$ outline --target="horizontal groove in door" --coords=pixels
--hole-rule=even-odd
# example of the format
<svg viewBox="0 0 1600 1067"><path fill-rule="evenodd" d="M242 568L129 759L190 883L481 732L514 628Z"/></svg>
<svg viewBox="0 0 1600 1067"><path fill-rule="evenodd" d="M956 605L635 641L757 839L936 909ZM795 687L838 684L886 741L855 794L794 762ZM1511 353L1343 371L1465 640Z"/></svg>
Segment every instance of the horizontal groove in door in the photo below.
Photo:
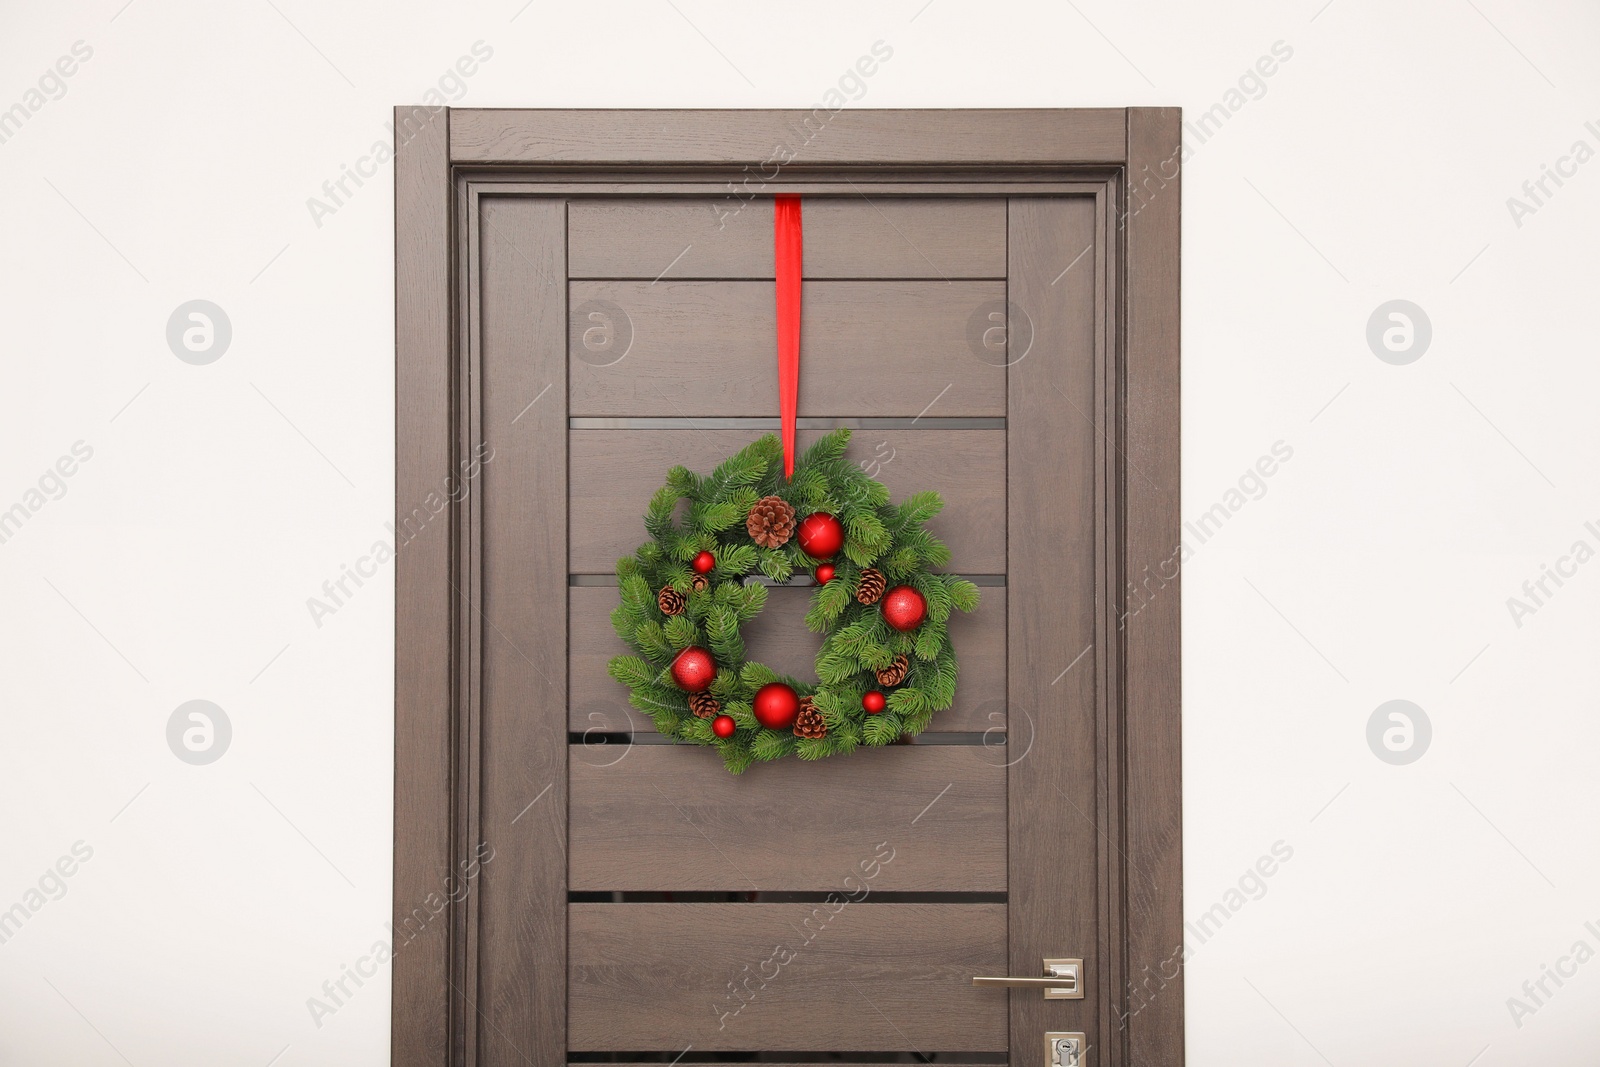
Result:
<svg viewBox="0 0 1600 1067"><path fill-rule="evenodd" d="M782 428L778 417L706 417L697 418L677 417L575 417L568 419L569 429L613 429L632 430L655 429L712 429L773 431ZM865 429L1006 429L1005 417L956 417L948 418L929 416L907 417L819 417L796 418L797 429L831 430L836 428Z"/></svg>
<svg viewBox="0 0 1600 1067"><path fill-rule="evenodd" d="M1008 743L1004 726L997 725L983 732L942 732L931 730L915 736L904 735L891 744L897 746L911 746L982 747L1001 749ZM608 745L623 746L632 744L645 745L673 745L678 743L675 739L652 732L629 733L623 732L610 732L600 728L590 727L581 732L568 731L568 745L595 749ZM597 756L589 761L602 764L621 757L613 756Z"/></svg>
<svg viewBox="0 0 1600 1067"><path fill-rule="evenodd" d="M632 554L647 537L643 521L644 510L674 464L707 474L729 456L762 435L760 431L671 429L630 431L574 430L569 432L569 572L611 574L619 557ZM945 509L926 526L951 549L950 572L966 574L1004 574L1006 570L1006 430L962 431L914 428L854 432L848 456L888 487L892 501L900 501L917 491L936 490L944 497ZM820 430L799 431L796 446L803 450L822 436Z"/></svg>
<svg viewBox="0 0 1600 1067"><path fill-rule="evenodd" d="M569 587L597 587L614 588L618 585L615 573L587 574L573 573L568 576ZM746 583L753 581L771 588L814 588L817 583L811 575L797 574L784 583L777 583L762 575L752 575L745 578ZM1006 575L993 575L962 573L961 577L982 588L1004 588L1006 584Z"/></svg>
<svg viewBox="0 0 1600 1067"><path fill-rule="evenodd" d="M570 277L570 281L640 282L650 284L671 280L703 282L744 282L753 280L751 275L682 275L675 265L660 275L642 274L621 274L598 278ZM815 277L809 275L806 281L847 282L914 282L934 280L932 274L907 271L902 273L888 272L877 275ZM1003 275L989 276L976 276L961 279L976 281L1004 281ZM772 281L770 270L767 281Z"/></svg>
<svg viewBox="0 0 1600 1067"><path fill-rule="evenodd" d="M1094 198L1106 195L1110 171L1085 171L1082 180L1065 180L1034 168L1022 168L1002 178L997 172L991 180L975 180L950 173L894 176L876 172L841 181L818 172L807 173L792 169L783 180L771 182L764 187L763 196L798 195L815 200L825 198L855 200L865 193L886 197L934 197L957 199L1031 196L1076 196ZM586 171L581 178L574 175L565 180L527 170L513 176L506 172L478 171L457 183L472 197L557 196L569 202L630 196L658 196L721 201L731 210L741 198L729 194L726 180L707 179L708 171L680 174L681 180L631 181L614 172ZM728 177L737 178L739 173L729 170Z"/></svg>
<svg viewBox="0 0 1600 1067"><path fill-rule="evenodd" d="M609 616L619 601L615 587L569 587L569 730L578 734L609 733L642 734L655 732L649 717L628 704L628 690L606 672L609 659L632 652L614 632ZM960 666L954 706L935 715L927 733L981 733L1006 726L1006 589L984 588L978 609L969 614L953 613L948 627ZM806 630L803 619L811 594L808 588L774 587L761 614L742 627L747 657L803 682L815 681L814 663L821 637Z"/></svg>
<svg viewBox="0 0 1600 1067"><path fill-rule="evenodd" d="M570 903L814 903L835 902L843 890L824 891L751 891L742 893L698 891L572 891L567 894ZM872 890L855 902L865 904L922 903L1006 903L1005 892L881 891Z"/></svg>
<svg viewBox="0 0 1600 1067"><path fill-rule="evenodd" d="M972 987L973 974L1003 974L1007 959L1005 904L891 904L879 906L800 904L573 904L569 906L569 1048L585 1051L694 1047L696 1051L750 1049L901 1051L907 1047L1001 1051L1007 1047L1007 991ZM749 979L750 999L735 997L728 984Z"/></svg>
<svg viewBox="0 0 1600 1067"><path fill-rule="evenodd" d="M846 1067L856 1064L915 1064L939 1067L1003 1067L1010 1062L1007 1054L937 1050L887 1052L843 1051L808 1051L789 1050L779 1053L755 1050L744 1050L721 1053L684 1052L677 1051L569 1052L567 1059L572 1064L613 1064L620 1067L681 1063L685 1065L708 1064L754 1063L769 1067L797 1067L801 1064L835 1064Z"/></svg>
<svg viewBox="0 0 1600 1067"><path fill-rule="evenodd" d="M775 311L772 284L764 282L639 281L576 281L569 283L570 416L750 417L772 415L776 406ZM804 282L798 414L806 416L1005 416L1005 360L985 347L985 332L1005 309L1004 281L931 280L890 282Z"/></svg>
<svg viewBox="0 0 1600 1067"><path fill-rule="evenodd" d="M772 199L764 196L753 199L639 197L572 201L568 207L568 271L571 278L771 279L774 275ZM1004 199L865 197L803 201L804 277L822 279L865 278L999 279L1006 276L1006 205Z"/></svg>
<svg viewBox="0 0 1600 1067"><path fill-rule="evenodd" d="M739 777L726 773L714 748L687 746L638 746L617 757L617 751L574 753L569 761L569 889L576 891L832 891L1003 892L1006 888L1006 771L1002 752L962 747L887 746L814 762L786 759L753 766Z"/></svg>

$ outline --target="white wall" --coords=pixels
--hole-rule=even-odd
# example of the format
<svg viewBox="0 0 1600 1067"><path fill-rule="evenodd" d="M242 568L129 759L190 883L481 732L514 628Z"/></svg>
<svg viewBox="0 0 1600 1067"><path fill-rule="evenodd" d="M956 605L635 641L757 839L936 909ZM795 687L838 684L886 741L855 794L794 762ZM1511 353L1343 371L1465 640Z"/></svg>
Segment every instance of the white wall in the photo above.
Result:
<svg viewBox="0 0 1600 1067"><path fill-rule="evenodd" d="M1188 3L822 2L780 21L762 6L690 0L626 3L314 4L299 0L109 0L85 5L7 4L0 40L0 109L16 103L79 40L93 53L0 149L4 219L0 505L43 503L0 548L5 650L0 910L20 901L73 845L93 853L0 949L0 1063L338 1065L386 1061L388 969L317 1026L306 1000L384 936L390 874L392 597L387 570L318 627L305 602L381 537L392 506L392 175L387 167L317 226L306 201L383 137L391 104L416 100L480 39L493 50L456 101L466 106L809 106L878 38L894 48L860 107L1181 104L1195 121L1280 41L1293 51L1208 140L1192 139L1185 186L1184 514L1195 522L1280 440L1293 452L1185 566L1187 914L1224 904L1223 928L1190 945L1188 1012L1192 1064L1581 1064L1600 1053L1600 963L1589 963L1518 1020L1506 1002L1580 941L1600 950L1594 658L1600 563L1587 564L1520 621L1505 602L1580 540L1597 549L1594 292L1600 161L1583 167L1519 225L1506 201L1580 140L1600 149L1594 5L1468 0ZM214 301L232 321L231 347L205 367L179 361L164 339L170 313L195 297ZM217 763L191 767L168 750L167 719L190 699L215 701L232 723L232 743ZM1390 766L1368 749L1366 723L1379 704L1400 697L1424 708L1434 733L1420 761ZM1401 297L1426 310L1432 346L1409 366L1380 362L1364 338L1374 308ZM93 450L53 500L26 494L79 441ZM1227 894L1281 840L1293 855L1246 897Z"/></svg>

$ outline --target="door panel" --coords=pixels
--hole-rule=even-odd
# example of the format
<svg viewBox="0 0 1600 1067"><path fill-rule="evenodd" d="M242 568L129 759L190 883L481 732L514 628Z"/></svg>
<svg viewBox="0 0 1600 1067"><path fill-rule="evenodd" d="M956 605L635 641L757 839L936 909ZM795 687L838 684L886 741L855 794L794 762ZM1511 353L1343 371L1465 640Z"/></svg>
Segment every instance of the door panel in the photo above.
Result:
<svg viewBox="0 0 1600 1067"><path fill-rule="evenodd" d="M571 1047L574 1051L724 1049L889 1051L932 1050L997 1051L1006 1049L1005 991L974 989L970 976L1005 967L1006 906L997 904L904 904L835 902L772 904L574 904L570 906L571 955L569 1001ZM822 877L842 878L848 871L828 871Z"/></svg>
<svg viewBox="0 0 1600 1067"><path fill-rule="evenodd" d="M438 111L396 153L397 537L395 887L393 1059L407 1067L587 1064L1039 1064L1043 1031L1084 1031L1092 1067L1182 1064L1183 977L1153 979L1182 937L1177 583L1119 627L1125 583L1167 559L1178 532L1178 275L1181 115L1177 110L841 112L814 143L811 112ZM964 667L956 703L923 738L818 764L760 764L734 779L703 749L669 745L615 716L626 694L605 675L614 561L642 539L641 510L671 464L706 469L776 422L770 195L805 197L803 437L843 424L859 429L851 457L885 480L893 497L938 488L951 504L936 526L955 552L950 568L981 580L984 606L955 636ZM804 677L818 638L798 628L805 588L780 589L747 634L753 654ZM973 988L973 974L1039 975L1044 956L1083 957L1083 1000L1045 1000L1036 990ZM774 136L804 138L804 164L755 177ZM401 109L395 125L416 131L418 112Z"/></svg>
<svg viewBox="0 0 1600 1067"><path fill-rule="evenodd" d="M555 200L499 199L484 203L481 304L478 325L482 355L481 426L468 427L483 444L481 531L459 530L456 536L483 547L465 561L485 590L481 602L461 602L456 628L457 655L481 649L483 677L468 679L463 729L481 753L480 808L457 811L454 832L484 874L471 880L463 867L432 872L432 882L455 897L463 884L475 890L454 934L475 948L461 966L478 977L474 1004L458 1004L460 1041L475 1046L481 1063L509 1062L506 1033L518 1033L517 1052L545 1064L565 1056L564 970L566 873L565 853L549 846L565 825L567 786L565 753L550 740L561 736L565 720L567 629L559 608L566 583L566 416L560 404L547 402L564 391L564 204ZM466 1022L480 1016L495 1022L483 1032Z"/></svg>
<svg viewBox="0 0 1600 1067"><path fill-rule="evenodd" d="M759 787L723 772L716 752L707 749L638 745L623 751L611 746L574 750L571 761L570 876L573 891L803 891L848 888L842 880L849 875L872 892L925 891L1003 892L1006 887L1004 749L963 746L894 746L809 765L791 759L762 768ZM891 842L895 855L868 880L857 867L882 842Z"/></svg>
<svg viewBox="0 0 1600 1067"><path fill-rule="evenodd" d="M610 657L629 653L626 645L616 636L608 617L619 601L614 586L576 586L569 589L571 664L570 730L575 734L624 733L651 728L648 718L629 709L626 691L605 672ZM1006 713L1004 694L1006 671L1006 588L991 586L984 588L979 608L970 614L955 613L948 625L958 651L960 666L955 706L934 717L927 734L992 732L991 745L1003 744ZM771 588L765 610L743 628L748 656L799 680L814 680L814 662L822 637L807 630L803 622L811 592L810 588Z"/></svg>
<svg viewBox="0 0 1600 1067"><path fill-rule="evenodd" d="M571 414L577 416L743 417L772 415L777 397L773 285L755 281L573 281L570 286ZM802 286L800 416L918 416L928 411L935 416L1000 416L1005 414L1005 371L981 359L968 338L969 323L982 307L999 306L1006 295L1003 281L811 281ZM632 341L621 355L614 334L595 335L596 324L613 331L627 330ZM625 319L607 324L590 315L615 315L619 308Z"/></svg>
<svg viewBox="0 0 1600 1067"><path fill-rule="evenodd" d="M1087 198L1017 198L1011 199L1010 298L1032 321L1033 347L1009 368L1008 528L1019 533L1010 544L1008 695L1015 736L1019 716L1036 724L1026 758L1014 758L1009 777L1009 893L1014 905L1009 931L1012 974L1040 974L1043 958L1082 957L1086 974L1097 981L1111 932L1098 926L1103 851L1117 840L1118 826L1101 818L1100 768L1083 754L1095 752L1103 688L1097 653L1104 656L1105 633L1097 626L1095 566L1103 557L1096 469L1098 426L1107 424L1105 413L1095 410L1102 325L1095 316L1097 280L1093 254L1099 222L1095 203ZM1091 982L1084 1001L1047 1001L1035 993L1016 992L1011 996L1012 1047L1028 1054L1044 1031L1096 1031L1101 987ZM1086 249L1077 270L1064 267Z"/></svg>
<svg viewBox="0 0 1600 1067"><path fill-rule="evenodd" d="M604 668L624 647L610 629L615 561L643 540L642 509L675 463L706 471L763 431L695 426L697 418L771 417L777 402L770 281L573 280L565 251L592 271L648 278L653 250L687 233L683 204L508 199L485 202L481 315L483 436L496 450L484 469L482 602L463 614L461 640L482 645L485 666L475 724L484 755L482 816L462 831L500 844L475 899L474 967L490 1017L549 1028L553 1003L562 1006L561 1052L679 1053L683 1050L972 1053L1035 1049L1044 1030L1092 1030L1100 1004L1095 978L1109 933L1097 929L1105 835L1099 828L1097 597L1099 360L1095 255L1064 271L1099 232L1096 201L1084 197L895 203L882 216L953 244L971 237L969 272L993 271L992 226L1004 222L1005 278L808 281L802 320L801 417L902 420L857 431L849 456L884 481L894 499L937 488L948 506L930 525L952 548L951 569L984 582L980 610L951 621L962 669L956 702L919 741L811 764L788 760L728 776L713 750L642 742L652 730ZM744 628L749 656L808 681L819 638L802 625L810 588L773 588L765 612ZM911 269L860 245L884 239L860 208L821 200L806 221L822 228L823 270ZM1046 1002L1035 992L973 988L974 974L1036 974L1044 956L1083 957L1088 998ZM1008 298L1030 321L1027 350L997 357L968 336L975 311ZM599 366L582 344L589 301L611 301L632 329L627 354ZM491 1027L476 1032L484 1062L519 1061ZM537 756L562 726L569 739L565 769ZM656 236L630 251L617 232L631 223ZM743 253L714 267L760 274Z"/></svg>
<svg viewBox="0 0 1600 1067"><path fill-rule="evenodd" d="M579 199L569 206L571 278L654 278L664 272L673 278L773 279L773 202L765 197L731 205L718 198L654 198ZM1006 269L1005 200L968 198L811 199L804 205L805 278L1005 278Z"/></svg>
<svg viewBox="0 0 1600 1067"><path fill-rule="evenodd" d="M611 574L619 557L630 555L645 538L643 503L664 483L667 470L674 464L705 472L769 430L678 429L574 430L571 435L571 568L574 573ZM968 576L1005 574L1006 513L1004 487L1006 435L1003 427L975 429L862 429L856 433L851 454L888 487L894 500L936 485L945 500L945 510L926 525L951 548L953 564ZM823 435L821 430L799 430L796 443L802 450ZM802 389L810 368L802 366Z"/></svg>

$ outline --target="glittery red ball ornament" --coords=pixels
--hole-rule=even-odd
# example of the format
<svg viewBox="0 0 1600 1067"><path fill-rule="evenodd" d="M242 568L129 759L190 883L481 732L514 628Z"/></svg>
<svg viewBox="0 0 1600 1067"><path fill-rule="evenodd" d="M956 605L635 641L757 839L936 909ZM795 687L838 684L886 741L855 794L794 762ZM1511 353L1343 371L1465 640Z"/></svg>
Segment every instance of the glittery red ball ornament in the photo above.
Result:
<svg viewBox="0 0 1600 1067"><path fill-rule="evenodd" d="M863 695L861 703L864 710L869 714L877 714L883 711L886 705L886 699L883 693L878 691L869 691Z"/></svg>
<svg viewBox="0 0 1600 1067"><path fill-rule="evenodd" d="M923 596L914 588L908 585L900 585L889 590L882 598L882 611L885 621L897 631L906 632L914 629L925 620L927 612L927 605Z"/></svg>
<svg viewBox="0 0 1600 1067"><path fill-rule="evenodd" d="M832 558L842 550L845 537L843 525L832 514L817 512L806 517L798 526L796 535L799 546L804 553L814 559L826 560Z"/></svg>
<svg viewBox="0 0 1600 1067"><path fill-rule="evenodd" d="M711 571L715 565L715 557L708 551L701 551L691 560L691 567L696 573L705 574Z"/></svg>
<svg viewBox="0 0 1600 1067"><path fill-rule="evenodd" d="M697 693L706 691L712 683L715 673L715 662L708 651L697 646L690 646L679 653L671 666L671 673L675 683L686 692Z"/></svg>
<svg viewBox="0 0 1600 1067"><path fill-rule="evenodd" d="M736 724L732 717L725 715L719 715L713 719L711 728L716 737L725 739L734 735Z"/></svg>
<svg viewBox="0 0 1600 1067"><path fill-rule="evenodd" d="M775 682L764 686L755 693L752 706L755 717L762 726L774 730L784 730L793 727L799 712L799 696L793 688L783 683Z"/></svg>
<svg viewBox="0 0 1600 1067"><path fill-rule="evenodd" d="M836 573L835 567L830 564L824 564L817 567L815 571L815 577L818 584L826 584L834 578Z"/></svg>

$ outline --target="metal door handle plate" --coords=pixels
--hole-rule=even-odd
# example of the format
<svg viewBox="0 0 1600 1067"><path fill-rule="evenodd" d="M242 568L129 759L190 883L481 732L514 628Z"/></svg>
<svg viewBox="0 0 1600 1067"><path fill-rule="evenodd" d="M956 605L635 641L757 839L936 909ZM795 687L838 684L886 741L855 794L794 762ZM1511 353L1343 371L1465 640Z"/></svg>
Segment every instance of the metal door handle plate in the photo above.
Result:
<svg viewBox="0 0 1600 1067"><path fill-rule="evenodd" d="M1044 999L1083 999L1082 972L1083 962L1081 958L1064 959L1043 959L1042 977L1003 976L999 977L975 976L973 982L975 986L1043 989Z"/></svg>

